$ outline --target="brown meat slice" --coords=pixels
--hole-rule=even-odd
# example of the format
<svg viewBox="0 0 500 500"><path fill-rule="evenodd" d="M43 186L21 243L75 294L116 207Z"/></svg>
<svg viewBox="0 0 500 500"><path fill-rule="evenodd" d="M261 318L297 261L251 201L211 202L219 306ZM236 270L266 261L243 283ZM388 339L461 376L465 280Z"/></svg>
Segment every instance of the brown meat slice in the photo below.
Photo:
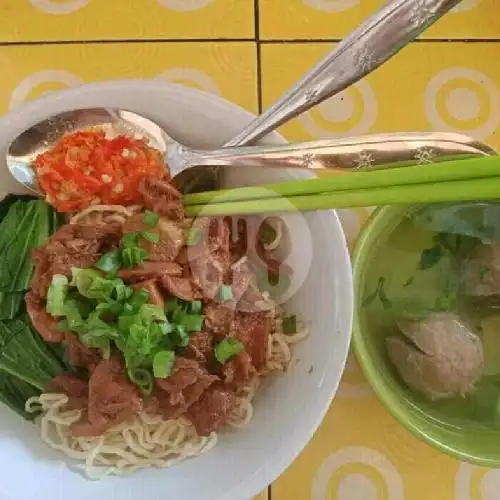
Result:
<svg viewBox="0 0 500 500"><path fill-rule="evenodd" d="M33 291L31 291L26 294L25 299L27 311L33 326L39 334L46 342L59 343L63 341L65 337L65 334L57 328L59 321L50 316L46 311L42 300L39 296L35 295Z"/></svg>
<svg viewBox="0 0 500 500"><path fill-rule="evenodd" d="M85 268L93 266L97 261L102 253L117 248L122 234L120 225L113 223L92 225L86 224L67 224L61 227L49 240L45 246L34 251L33 256L35 267L34 276L31 287L39 297L45 297L53 275L60 274L70 277L72 267Z"/></svg>
<svg viewBox="0 0 500 500"><path fill-rule="evenodd" d="M250 356L247 352L243 351L230 359L222 368L222 372L224 384L233 389L238 389L247 386L255 376L257 372L252 363L252 360Z"/></svg>
<svg viewBox="0 0 500 500"><path fill-rule="evenodd" d="M204 297L211 299L215 298L220 288L224 283L224 279L230 269L231 261L229 253L225 254L221 252L217 251L217 253L213 253L205 256L205 257L190 261L190 269L192 274L193 280L197 287L201 290Z"/></svg>
<svg viewBox="0 0 500 500"><path fill-rule="evenodd" d="M126 281L135 282L151 279L161 279L164 275L178 276L182 274L182 267L174 262L155 262L147 261L139 266L129 269L120 269L117 274L120 277Z"/></svg>
<svg viewBox="0 0 500 500"><path fill-rule="evenodd" d="M198 401L191 405L187 411L186 416L192 423L200 436L207 436L214 432L218 432L229 420L235 402L234 397L231 393L219 387L214 387L205 391Z"/></svg>
<svg viewBox="0 0 500 500"><path fill-rule="evenodd" d="M47 387L47 391L62 392L68 396L71 405L78 408L86 408L88 403L88 382L82 380L70 374L58 374L50 383Z"/></svg>
<svg viewBox="0 0 500 500"><path fill-rule="evenodd" d="M155 280L150 278L149 280L141 281L132 285L131 288L137 291L144 289L149 293L149 302L162 308L163 309L165 304L163 296Z"/></svg>
<svg viewBox="0 0 500 500"><path fill-rule="evenodd" d="M202 396L203 392L215 382L219 380L217 376L211 375L200 364L193 360L181 357L177 357L172 375L167 378L156 380L157 386L156 397L158 401L160 410L166 419L174 419L185 413L186 410Z"/></svg>
<svg viewBox="0 0 500 500"><path fill-rule="evenodd" d="M143 409L143 401L138 388L126 379L123 363L117 358L102 361L93 372L89 382L89 400L86 418L72 426L72 431L75 436L95 436L100 435L111 427L134 418Z"/></svg>
<svg viewBox="0 0 500 500"><path fill-rule="evenodd" d="M222 304L214 301L210 301L204 306L205 324L206 328L213 332L217 338L223 338L229 335L232 323L235 315L234 308L234 302L230 302Z"/></svg>
<svg viewBox="0 0 500 500"><path fill-rule="evenodd" d="M231 328L231 335L235 337L243 343L246 351L250 356L253 364L258 371L266 364L268 346L268 342L271 326L271 319L265 312L255 312L251 313L237 312Z"/></svg>
<svg viewBox="0 0 500 500"><path fill-rule="evenodd" d="M201 332L197 332L191 335L191 339L189 344L187 348L187 355L193 358L201 363L206 363L212 357L213 349L213 341L212 336L209 332L203 331Z"/></svg>
<svg viewBox="0 0 500 500"><path fill-rule="evenodd" d="M67 354L69 363L76 368L86 368L91 374L101 361L102 357L101 353L99 349L86 346L74 335L70 333L65 333L65 342L67 346Z"/></svg>
<svg viewBox="0 0 500 500"><path fill-rule="evenodd" d="M124 233L145 231L158 234L159 238L159 243L154 243L142 238L139 241L141 246L145 248L148 252L150 261L170 262L176 259L185 242L184 229L177 223L169 220L165 217L161 217L155 227L151 227L144 223L144 214L140 213L133 216L125 222L123 229Z"/></svg>
<svg viewBox="0 0 500 500"><path fill-rule="evenodd" d="M186 301L192 301L201 298L202 296L191 278L164 275L161 279L160 282L163 288L171 295Z"/></svg>
<svg viewBox="0 0 500 500"><path fill-rule="evenodd" d="M182 194L171 184L166 180L161 180L146 177L141 182L138 189L143 201L143 205L148 209L174 220L184 219L184 210L182 202Z"/></svg>

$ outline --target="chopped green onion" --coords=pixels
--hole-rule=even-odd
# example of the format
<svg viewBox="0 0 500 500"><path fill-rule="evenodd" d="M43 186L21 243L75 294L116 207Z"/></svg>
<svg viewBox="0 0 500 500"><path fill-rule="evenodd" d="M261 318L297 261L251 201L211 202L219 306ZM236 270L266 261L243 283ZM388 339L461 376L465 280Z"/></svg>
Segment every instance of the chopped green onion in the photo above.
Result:
<svg viewBox="0 0 500 500"><path fill-rule="evenodd" d="M149 291L143 288L139 290L134 292L128 302L128 303L132 308L134 310L138 311L142 306L148 302L150 296Z"/></svg>
<svg viewBox="0 0 500 500"><path fill-rule="evenodd" d="M200 300L195 300L191 302L190 301L189 308L190 313L196 314L200 314L202 310L202 301Z"/></svg>
<svg viewBox="0 0 500 500"><path fill-rule="evenodd" d="M151 304L145 304L140 307L139 313L143 322L148 324L154 321L166 321L166 316L163 308L157 305Z"/></svg>
<svg viewBox="0 0 500 500"><path fill-rule="evenodd" d="M282 331L283 333L288 335L292 334L297 333L297 325L296 316L294 315L289 315L291 316L287 316L283 317L282 322Z"/></svg>
<svg viewBox="0 0 500 500"><path fill-rule="evenodd" d="M149 256L149 254L146 249L136 246L131 246L123 249L121 253L123 265L128 268L134 267L143 263Z"/></svg>
<svg viewBox="0 0 500 500"><path fill-rule="evenodd" d="M179 306L179 301L177 298L173 297L168 297L166 300L165 304L165 308L167 312L172 312L176 310Z"/></svg>
<svg viewBox="0 0 500 500"><path fill-rule="evenodd" d="M187 231L186 238L186 245L189 246L194 246L201 242L203 235L203 231L199 228L191 228Z"/></svg>
<svg viewBox="0 0 500 500"><path fill-rule="evenodd" d="M154 386L154 382L153 377L149 371L143 368L136 368L128 371L129 378L140 388L144 395L149 395L152 393Z"/></svg>
<svg viewBox="0 0 500 500"><path fill-rule="evenodd" d="M150 227L154 227L158 224L160 216L156 213L148 210L146 210L143 217L143 222Z"/></svg>
<svg viewBox="0 0 500 500"><path fill-rule="evenodd" d="M141 318L139 314L132 315L128 314L123 314L118 317L118 327L121 332L128 333L132 325L141 325Z"/></svg>
<svg viewBox="0 0 500 500"><path fill-rule="evenodd" d="M67 328L71 331L78 332L80 331L84 324L84 321L80 313L77 301L74 299L66 300L64 307L64 314L66 321Z"/></svg>
<svg viewBox="0 0 500 500"><path fill-rule="evenodd" d="M231 286L227 285L221 285L218 292L218 297L221 302L226 302L233 299L233 295Z"/></svg>
<svg viewBox="0 0 500 500"><path fill-rule="evenodd" d="M186 330L186 331L191 332L200 332L202 328L204 319L203 315L194 315L186 314L183 319L182 324Z"/></svg>
<svg viewBox="0 0 500 500"><path fill-rule="evenodd" d="M102 271L108 273L116 273L120 266L120 257L118 251L110 251L112 252L105 253L98 261L95 267L96 267Z"/></svg>
<svg viewBox="0 0 500 500"><path fill-rule="evenodd" d="M137 232L130 232L124 234L121 241L121 244L124 249L137 246L138 239L138 235L139 236Z"/></svg>
<svg viewBox="0 0 500 500"><path fill-rule="evenodd" d="M109 298L115 287L115 281L103 278L99 271L92 269L82 269L72 268L73 279L71 285L76 287L79 293L84 297L92 299L105 299Z"/></svg>
<svg viewBox="0 0 500 500"><path fill-rule="evenodd" d="M181 325L176 324L174 328L170 335L170 339L173 345L179 347L186 347L190 341L190 337L185 328Z"/></svg>
<svg viewBox="0 0 500 500"><path fill-rule="evenodd" d="M60 316L64 316L64 306L68 291L68 280L66 276L57 274L52 277L52 281L48 289L46 310L51 315L55 317Z"/></svg>
<svg viewBox="0 0 500 500"><path fill-rule="evenodd" d="M113 290L114 294L114 298L117 300L125 300L131 297L133 293L133 289L125 284L120 278L115 278L113 281L115 285Z"/></svg>
<svg viewBox="0 0 500 500"><path fill-rule="evenodd" d="M173 351L168 350L164 350L159 352L154 356L153 363L153 372L155 378L166 378L171 375L174 367L175 361L175 355Z"/></svg>
<svg viewBox="0 0 500 500"><path fill-rule="evenodd" d="M231 358L244 350L244 346L240 341L235 338L231 337L226 337L215 346L214 351L215 356L217 360L220 364L224 364Z"/></svg>
<svg viewBox="0 0 500 500"><path fill-rule="evenodd" d="M158 244L160 241L160 237L159 233L150 231L141 231L141 236L148 241L154 244Z"/></svg>

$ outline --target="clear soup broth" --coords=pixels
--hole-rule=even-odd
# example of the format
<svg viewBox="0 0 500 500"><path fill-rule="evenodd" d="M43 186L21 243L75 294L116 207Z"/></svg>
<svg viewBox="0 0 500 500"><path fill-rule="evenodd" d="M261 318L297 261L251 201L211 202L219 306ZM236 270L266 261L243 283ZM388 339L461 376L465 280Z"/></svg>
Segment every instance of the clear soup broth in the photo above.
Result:
<svg viewBox="0 0 500 500"><path fill-rule="evenodd" d="M379 237L366 264L361 286L362 293L358 306L360 321L369 328L371 340L380 357L380 370L387 370L392 383L400 384L408 403L419 408L429 418L462 426L500 427L500 204L478 204L411 206L404 214L398 210Z"/></svg>

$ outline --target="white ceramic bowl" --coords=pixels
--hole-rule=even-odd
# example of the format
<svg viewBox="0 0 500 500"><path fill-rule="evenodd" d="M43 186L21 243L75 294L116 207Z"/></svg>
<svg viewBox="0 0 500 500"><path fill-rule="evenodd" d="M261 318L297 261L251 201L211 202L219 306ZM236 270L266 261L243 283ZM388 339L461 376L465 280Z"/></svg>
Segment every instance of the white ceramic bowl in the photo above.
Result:
<svg viewBox="0 0 500 500"><path fill-rule="evenodd" d="M288 310L299 314L311 322L311 335L294 349L294 360L287 374L266 384L256 397L254 419L246 429L221 435L217 446L209 453L166 470L151 469L124 477L111 477L99 482L91 482L70 470L59 455L39 441L36 428L12 413L6 407L0 406L0 495L1 499L74 500L157 500L174 499L197 500L246 500L258 493L283 472L309 441L323 418L336 391L343 371L351 336L352 290L350 260L343 232L335 211L326 211L288 216L292 242L291 265L305 281L286 306ZM2 163L8 145L18 133L53 114L75 108L104 106L125 108L146 115L165 127L168 132L182 142L202 148L219 146L235 135L252 119L252 115L237 106L210 94L160 82L136 80L92 84L47 95L40 99L21 106L0 120L0 156ZM227 180L232 185L252 184L309 174L293 172L264 172L256 169L234 172ZM21 190L4 167L0 172L0 197ZM266 141L285 142L278 134L273 134ZM312 254L311 265L307 265L309 250Z"/></svg>

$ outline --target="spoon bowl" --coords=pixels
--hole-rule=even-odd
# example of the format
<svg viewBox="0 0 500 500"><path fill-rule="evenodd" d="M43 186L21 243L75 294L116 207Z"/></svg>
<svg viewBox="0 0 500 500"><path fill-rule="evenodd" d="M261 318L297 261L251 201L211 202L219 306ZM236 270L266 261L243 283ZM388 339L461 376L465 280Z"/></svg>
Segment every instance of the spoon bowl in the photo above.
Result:
<svg viewBox="0 0 500 500"><path fill-rule="evenodd" d="M7 167L16 180L35 193L40 194L36 175L31 165L38 155L51 149L65 134L96 128L103 130L108 138L123 134L144 138L151 146L166 156L167 144L171 139L156 123L138 114L125 110L109 108L88 108L64 112L53 116L36 124L19 135L10 145L7 151L6 158Z"/></svg>

